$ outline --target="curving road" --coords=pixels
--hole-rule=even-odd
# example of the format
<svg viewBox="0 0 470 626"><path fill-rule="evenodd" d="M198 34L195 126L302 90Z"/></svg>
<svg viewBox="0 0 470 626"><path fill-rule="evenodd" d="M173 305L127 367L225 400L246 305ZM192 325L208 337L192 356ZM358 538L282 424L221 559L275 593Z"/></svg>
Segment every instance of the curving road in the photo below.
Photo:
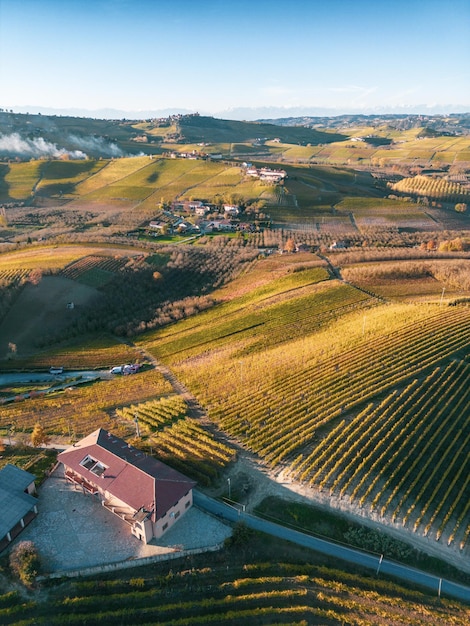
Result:
<svg viewBox="0 0 470 626"><path fill-rule="evenodd" d="M231 522L243 521L248 527L297 544L335 558L343 560L375 571L377 575L381 573L390 575L400 579L426 588L439 595L443 594L470 603L470 588L404 565L389 560L380 555L375 555L308 535L249 514L235 507L213 499L198 491L193 490L194 504L207 511Z"/></svg>
<svg viewBox="0 0 470 626"><path fill-rule="evenodd" d="M20 399L25 400L39 394L42 395L54 392L95 380L107 378L111 376L107 370L97 371L67 371L59 375L38 372L12 373L0 374L0 387L18 384L37 384L42 386L46 383L51 383L51 388L43 389L38 393L33 390L1 399L0 404L6 404Z"/></svg>

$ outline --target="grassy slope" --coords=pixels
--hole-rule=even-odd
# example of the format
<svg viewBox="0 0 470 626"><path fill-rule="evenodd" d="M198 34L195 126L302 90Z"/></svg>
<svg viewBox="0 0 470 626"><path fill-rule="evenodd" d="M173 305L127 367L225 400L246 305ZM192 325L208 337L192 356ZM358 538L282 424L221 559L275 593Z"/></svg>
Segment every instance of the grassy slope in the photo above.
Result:
<svg viewBox="0 0 470 626"><path fill-rule="evenodd" d="M283 143L307 143L316 144L342 140L346 137L338 133L327 133L302 127L283 127L265 123L253 123L228 120L222 120L210 117L198 116L190 116L182 119L179 124L182 134L189 143L194 142L209 141L215 143L227 142L234 143L241 143L255 140L258 138L271 140L278 137Z"/></svg>
<svg viewBox="0 0 470 626"><path fill-rule="evenodd" d="M115 207L121 212L133 208L133 220L138 222L153 217L161 201L170 202L177 198L193 198L214 201L217 197L236 194L247 202L261 200L275 223L317 223L325 218L344 219L346 229L374 226L416 228L420 230L435 230L436 218L453 228L466 223L466 216L442 213L434 209L424 211L415 205L384 199L390 191L379 183L367 172L356 172L344 167L293 165L282 164L288 175L283 187L272 186L243 176L243 170L237 165L193 160L140 157L104 161L46 162L16 163L2 166L3 179L0 185L0 198L5 201L30 198L34 185L39 202L48 199L76 209ZM274 165L256 161L260 165ZM334 206L337 213L331 213Z"/></svg>

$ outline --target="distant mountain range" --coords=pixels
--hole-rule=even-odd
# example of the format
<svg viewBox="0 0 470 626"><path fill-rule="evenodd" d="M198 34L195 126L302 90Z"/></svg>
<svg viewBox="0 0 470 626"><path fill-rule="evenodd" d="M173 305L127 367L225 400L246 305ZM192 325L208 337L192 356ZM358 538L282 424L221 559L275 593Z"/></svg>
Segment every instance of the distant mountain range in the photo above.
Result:
<svg viewBox="0 0 470 626"><path fill-rule="evenodd" d="M200 114L224 119L253 121L262 120L272 120L282 118L323 117L331 117L347 115L447 115L453 113L470 113L470 104L466 105L449 104L445 105L423 105L415 105L391 107L376 107L357 109L353 109L318 107L236 107L214 112L198 111ZM177 114L191 114L197 111L181 108L149 109L136 111L108 108L92 110L80 108L59 108L45 107L31 104L26 106L19 106L3 107L4 110L25 113L49 115L62 115L80 117L88 117L106 119L138 119L161 118Z"/></svg>

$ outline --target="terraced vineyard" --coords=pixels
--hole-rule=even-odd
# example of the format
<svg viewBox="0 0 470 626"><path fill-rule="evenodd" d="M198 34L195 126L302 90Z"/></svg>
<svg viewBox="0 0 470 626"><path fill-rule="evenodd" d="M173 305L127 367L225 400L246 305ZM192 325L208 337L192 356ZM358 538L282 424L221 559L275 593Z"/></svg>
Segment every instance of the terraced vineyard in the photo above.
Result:
<svg viewBox="0 0 470 626"><path fill-rule="evenodd" d="M180 396L171 395L158 398L142 404L128 406L116 411L118 416L130 422L138 421L142 434L149 433L145 440L146 445L157 457L173 467L197 480L200 485L209 486L217 479L224 468L235 456L235 449L216 440L203 426L193 419L187 417L187 405Z"/></svg>
<svg viewBox="0 0 470 626"><path fill-rule="evenodd" d="M172 424L174 422L185 417L187 410L187 405L181 397L172 395L157 398L148 402L124 407L116 411L117 415L123 418L133 422L138 419L139 424L144 424L147 430L154 432Z"/></svg>
<svg viewBox="0 0 470 626"><path fill-rule="evenodd" d="M231 397L228 407L222 398L221 402L213 417L232 433L243 437L249 447L259 453L271 463L276 464L291 456L299 449L312 444L312 437L318 428L383 392L400 384L416 373L451 356L458 350L466 347L470 338L469 313L465 308L434 315L429 318L425 329L413 324L382 338L380 347L364 345L321 365L291 373L286 372L283 378L272 383L259 383L257 392L244 400Z"/></svg>
<svg viewBox="0 0 470 626"><path fill-rule="evenodd" d="M390 185L391 189L404 193L409 193L432 198L456 202L466 201L470 195L469 190L456 182L450 182L442 178L437 178L421 175L410 178L405 178L395 183Z"/></svg>
<svg viewBox="0 0 470 626"><path fill-rule="evenodd" d="M235 339L241 355L256 352L302 337L317 330L350 311L376 305L376 300L368 294L353 287L333 280L328 280L329 274L324 267L315 267L301 271L285 277L271 286L272 291L264 287L245 297L233 301L203 314L204 328L200 330L200 324L190 319L185 325L166 329L157 335L158 355L176 362L198 353L204 345L205 349L233 344ZM145 342L151 345L152 341L151 337L146 337Z"/></svg>
<svg viewBox="0 0 470 626"><path fill-rule="evenodd" d="M232 335L231 344L221 338L190 346L189 337L176 337L172 346L179 349L172 353L169 337L162 342L161 351L209 411L210 416L217 424L274 467L288 469L294 478L344 498L378 516L384 516L422 534L457 543L462 550L466 547L470 527L468 514L470 437L468 416L470 407L465 386L470 370L465 360L470 339L470 313L466 307L431 307L400 309L406 317L374 332L365 340L366 317L352 312L350 320L357 319L351 348L331 353L322 341L318 330L313 333L308 320L299 319L299 338L304 327L307 335L280 348L261 350L250 356L239 351L245 346L242 336ZM278 317L279 328L272 327L270 333L285 334L284 325ZM335 321L329 325L329 337L335 336ZM389 318L393 320L393 309L384 309ZM377 318L384 313L376 309Z"/></svg>
<svg viewBox="0 0 470 626"><path fill-rule="evenodd" d="M27 278L29 274L29 270L23 269L9 269L7 270L0 271L0 285L15 285L23 281Z"/></svg>
<svg viewBox="0 0 470 626"><path fill-rule="evenodd" d="M267 540L257 536L251 539L249 553L235 545L222 553L223 563L216 562L207 555L202 558L192 557L183 565L174 561L165 566L136 569L127 578L123 572L113 579L93 578L87 580L61 581L60 586L49 586L47 603L31 599L26 603L16 591L0 595L0 619L5 626L11 624L55 626L97 624L158 624L163 626L215 624L219 625L304 624L328 626L338 624L361 626L376 624L400 624L404 626L448 624L463 626L468 624L469 610L461 603L431 596L385 581L337 569L328 564L318 563L318 557L308 563L297 553L297 563L286 555L287 549L281 544L276 549L284 555L282 561L271 564L272 554L264 546Z"/></svg>
<svg viewBox="0 0 470 626"><path fill-rule="evenodd" d="M380 511L380 517L388 517L426 535L431 532L437 541L444 535L450 545L461 530L460 550L465 547L470 527L462 528L462 522L468 513L470 496L470 391L468 387L470 364L456 360L443 367L438 367L420 383L415 378L400 393L393 391L379 404L372 403L349 422L342 420L316 447L314 452L296 465L296 475L299 479L332 491L374 511Z"/></svg>
<svg viewBox="0 0 470 626"><path fill-rule="evenodd" d="M65 277L85 284L94 287L98 288L103 286L110 282L116 273L125 268L129 261L127 257L112 257L101 255L90 255L73 262L62 270L60 274ZM140 256L140 261L144 258Z"/></svg>

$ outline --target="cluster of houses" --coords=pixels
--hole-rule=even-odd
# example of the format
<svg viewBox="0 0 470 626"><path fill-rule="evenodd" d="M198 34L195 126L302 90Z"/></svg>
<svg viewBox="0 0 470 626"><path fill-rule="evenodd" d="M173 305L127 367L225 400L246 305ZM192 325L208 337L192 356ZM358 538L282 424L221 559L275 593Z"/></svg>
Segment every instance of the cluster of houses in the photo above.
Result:
<svg viewBox="0 0 470 626"><path fill-rule="evenodd" d="M121 519L123 524L128 526L130 533L143 542L147 543L162 536L189 510L193 503L193 489L196 483L186 476L139 450L107 431L100 428L65 450L58 455L58 460L63 466L65 480L84 495L96 498L96 503ZM38 500L35 496L35 478L32 474L8 463L0 472L0 551L8 547L26 525L38 515Z"/></svg>
<svg viewBox="0 0 470 626"><path fill-rule="evenodd" d="M241 210L238 205L230 204L225 204L221 207L198 200L195 201L176 201L172 203L171 210L163 210L154 220L150 221L149 226L150 232L157 234L167 233L171 234L178 233L185 233L189 234L193 233L228 232L237 230L250 226L232 222L239 217ZM191 214L200 219L196 224L177 213ZM209 214L216 217L206 219Z"/></svg>

